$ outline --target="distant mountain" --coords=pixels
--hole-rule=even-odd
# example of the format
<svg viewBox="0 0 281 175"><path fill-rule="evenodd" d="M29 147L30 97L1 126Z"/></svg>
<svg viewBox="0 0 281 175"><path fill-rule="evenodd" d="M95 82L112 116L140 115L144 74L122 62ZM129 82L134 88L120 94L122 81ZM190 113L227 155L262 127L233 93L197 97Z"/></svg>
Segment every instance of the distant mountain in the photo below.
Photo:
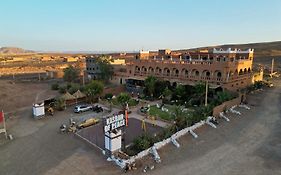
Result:
<svg viewBox="0 0 281 175"><path fill-rule="evenodd" d="M23 48L11 47L1 47L0 49L0 53L5 54L17 54L30 53L34 53L34 51L22 49Z"/></svg>
<svg viewBox="0 0 281 175"><path fill-rule="evenodd" d="M178 51L182 52L186 51L199 50L204 49L221 48L225 49L229 48L233 48L246 49L251 48L255 49L254 51L255 57L281 57L281 41L276 41L274 42L265 42L257 43L239 44L229 44L213 46L204 47L188 49L178 50Z"/></svg>

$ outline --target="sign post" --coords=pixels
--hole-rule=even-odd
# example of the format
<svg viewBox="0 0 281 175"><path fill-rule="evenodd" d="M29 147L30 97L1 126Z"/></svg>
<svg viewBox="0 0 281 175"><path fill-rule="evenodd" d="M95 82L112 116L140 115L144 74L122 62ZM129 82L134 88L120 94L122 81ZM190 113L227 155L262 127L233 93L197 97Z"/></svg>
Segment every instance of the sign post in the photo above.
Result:
<svg viewBox="0 0 281 175"><path fill-rule="evenodd" d="M118 115L114 115L110 117L105 118L104 124L105 142L105 147L107 155L111 157L112 153L116 152L120 150L121 150L122 142L122 134L121 127L125 126L126 124L126 122L124 114L120 114Z"/></svg>
<svg viewBox="0 0 281 175"><path fill-rule="evenodd" d="M4 122L3 123L3 127L4 128L0 129L0 133L5 133L5 137L7 138L7 134L6 127L5 118L3 110L0 112L0 123Z"/></svg>

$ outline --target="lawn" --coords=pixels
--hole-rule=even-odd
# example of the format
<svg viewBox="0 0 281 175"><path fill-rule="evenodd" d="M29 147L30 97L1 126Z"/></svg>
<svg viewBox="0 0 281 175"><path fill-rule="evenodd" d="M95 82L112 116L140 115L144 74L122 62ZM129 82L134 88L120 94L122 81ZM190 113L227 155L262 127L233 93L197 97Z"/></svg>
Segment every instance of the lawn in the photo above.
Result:
<svg viewBox="0 0 281 175"><path fill-rule="evenodd" d="M164 105L165 108L168 109L168 112L163 111L160 109L156 107L158 106L154 105L150 107L149 115L153 116L157 116L161 118L162 119L167 120L169 121L174 120L174 116L170 113L173 113L175 110L176 106L174 105ZM188 110L183 113L186 113L186 115L190 115L188 114L194 110L191 109L186 109Z"/></svg>
<svg viewBox="0 0 281 175"><path fill-rule="evenodd" d="M134 99L130 99L128 102L129 107L133 107L139 104L139 101L138 101ZM112 100L112 104L117 106L121 106L122 105L118 102L117 98L113 99Z"/></svg>
<svg viewBox="0 0 281 175"><path fill-rule="evenodd" d="M165 112L158 108L154 105L155 106L151 106L149 111L149 115L159 117L165 120L169 120L168 121L175 119L174 118L169 112ZM170 111L169 107L168 110Z"/></svg>

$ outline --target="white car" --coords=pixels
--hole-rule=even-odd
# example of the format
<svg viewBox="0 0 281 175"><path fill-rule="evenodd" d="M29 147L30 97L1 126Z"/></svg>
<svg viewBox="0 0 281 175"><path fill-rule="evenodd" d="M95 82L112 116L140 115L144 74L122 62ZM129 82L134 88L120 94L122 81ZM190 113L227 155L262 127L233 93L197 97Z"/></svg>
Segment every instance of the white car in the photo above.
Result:
<svg viewBox="0 0 281 175"><path fill-rule="evenodd" d="M74 111L75 113L79 113L87 111L92 109L92 106L88 105L77 105L79 106L75 106Z"/></svg>

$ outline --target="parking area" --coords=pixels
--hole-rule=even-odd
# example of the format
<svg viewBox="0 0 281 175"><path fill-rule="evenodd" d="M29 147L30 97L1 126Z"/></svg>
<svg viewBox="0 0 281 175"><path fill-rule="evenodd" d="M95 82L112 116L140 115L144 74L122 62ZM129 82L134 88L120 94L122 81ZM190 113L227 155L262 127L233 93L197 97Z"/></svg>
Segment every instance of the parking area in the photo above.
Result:
<svg viewBox="0 0 281 175"><path fill-rule="evenodd" d="M134 118L129 118L128 127L124 126L122 130L123 134L123 140L124 138L123 144L127 146L131 144L135 138L145 133L146 132L147 134L151 135L156 134L162 131L163 128L159 127L160 126L155 126L152 124L145 122L146 130L145 132L142 127L142 121L139 120ZM102 122L99 123L90 127L79 130L76 134L90 142L98 147L103 150L105 146L103 126Z"/></svg>

